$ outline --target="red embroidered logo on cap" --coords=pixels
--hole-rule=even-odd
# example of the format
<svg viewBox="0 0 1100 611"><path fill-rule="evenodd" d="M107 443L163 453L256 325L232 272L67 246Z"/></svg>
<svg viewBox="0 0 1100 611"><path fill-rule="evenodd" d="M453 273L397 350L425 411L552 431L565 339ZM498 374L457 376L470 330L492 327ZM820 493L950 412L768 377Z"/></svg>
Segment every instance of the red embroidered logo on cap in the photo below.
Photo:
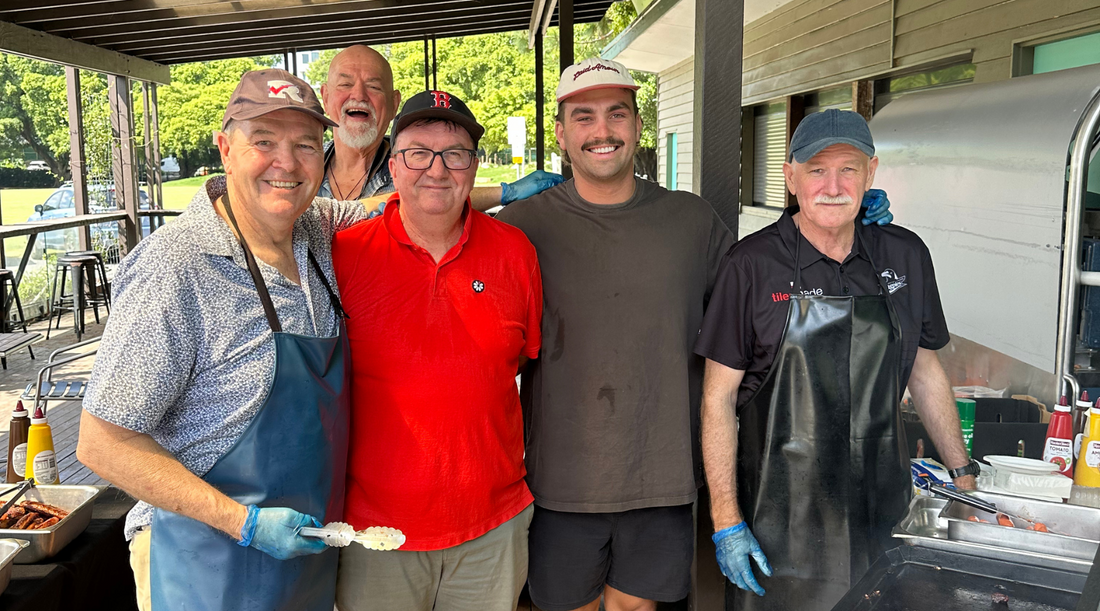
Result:
<svg viewBox="0 0 1100 611"><path fill-rule="evenodd" d="M434 101L433 107L451 109L451 95L445 92L439 91L431 91Z"/></svg>
<svg viewBox="0 0 1100 611"><path fill-rule="evenodd" d="M269 98L288 98L299 103L303 103L299 88L294 84L284 80L272 80L268 81L269 93Z"/></svg>

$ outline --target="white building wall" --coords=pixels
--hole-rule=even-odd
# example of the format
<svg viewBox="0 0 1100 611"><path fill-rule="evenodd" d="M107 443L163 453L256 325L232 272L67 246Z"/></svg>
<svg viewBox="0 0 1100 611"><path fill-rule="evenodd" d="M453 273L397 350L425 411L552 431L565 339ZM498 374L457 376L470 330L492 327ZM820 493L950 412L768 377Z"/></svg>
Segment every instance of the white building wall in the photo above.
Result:
<svg viewBox="0 0 1100 611"><path fill-rule="evenodd" d="M676 169L678 190L693 191L692 176L693 108L694 86L694 63L692 57L658 74L657 143L659 184L667 187L668 149L668 134L675 132L677 140L677 162Z"/></svg>

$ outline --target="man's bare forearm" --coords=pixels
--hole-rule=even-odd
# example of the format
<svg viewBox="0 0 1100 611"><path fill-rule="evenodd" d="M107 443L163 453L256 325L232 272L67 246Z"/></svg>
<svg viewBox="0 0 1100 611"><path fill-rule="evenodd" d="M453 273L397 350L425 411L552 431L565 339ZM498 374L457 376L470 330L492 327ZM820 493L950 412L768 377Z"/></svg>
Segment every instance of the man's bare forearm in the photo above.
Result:
<svg viewBox="0 0 1100 611"><path fill-rule="evenodd" d="M702 445L704 463L711 504L712 519L716 531L738 524L743 520L737 501L736 473L737 429L735 414L737 391L744 374L743 371L731 369L708 359L706 363L701 419Z"/></svg>
<svg viewBox="0 0 1100 611"><path fill-rule="evenodd" d="M83 412L81 422L77 454L78 459L96 473L134 497L155 506L202 522L225 533L238 540L247 514L246 508L213 487L191 472L148 435L128 430Z"/></svg>
<svg viewBox="0 0 1100 611"><path fill-rule="evenodd" d="M945 466L951 469L964 467L969 461L962 436L959 417L950 383L935 351L919 348L908 385L917 411L926 430L929 434ZM973 477L961 478L955 483L967 488L973 488Z"/></svg>
<svg viewBox="0 0 1100 611"><path fill-rule="evenodd" d="M501 205L502 191L502 187L498 186L474 187L470 195L471 205L474 209L482 212Z"/></svg>

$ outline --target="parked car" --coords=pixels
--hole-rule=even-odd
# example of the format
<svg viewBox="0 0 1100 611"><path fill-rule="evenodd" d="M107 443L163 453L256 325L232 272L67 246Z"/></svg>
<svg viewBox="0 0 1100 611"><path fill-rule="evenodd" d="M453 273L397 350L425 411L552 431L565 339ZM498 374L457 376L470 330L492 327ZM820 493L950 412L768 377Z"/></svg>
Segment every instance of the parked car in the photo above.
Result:
<svg viewBox="0 0 1100 611"><path fill-rule="evenodd" d="M179 179L181 170L179 163L174 156L170 156L161 160L161 172L162 180L169 181Z"/></svg>
<svg viewBox="0 0 1100 611"><path fill-rule="evenodd" d="M29 170L36 170L49 171L50 169L46 162L39 160L28 162L26 169Z"/></svg>
<svg viewBox="0 0 1100 611"><path fill-rule="evenodd" d="M35 206L35 213L28 218L27 222L34 222L59 219L75 216L74 190L71 184L57 189L41 204ZM40 233L35 251L40 254L46 250L61 251L77 250L79 243L77 227ZM118 210L115 200L115 190L113 184L106 185L93 185L88 187L89 211L94 214ZM93 242L112 243L118 240L118 223L110 222L91 226ZM139 190L139 209L148 209L150 202L145 190ZM142 217L141 223L143 235L149 231L149 217Z"/></svg>

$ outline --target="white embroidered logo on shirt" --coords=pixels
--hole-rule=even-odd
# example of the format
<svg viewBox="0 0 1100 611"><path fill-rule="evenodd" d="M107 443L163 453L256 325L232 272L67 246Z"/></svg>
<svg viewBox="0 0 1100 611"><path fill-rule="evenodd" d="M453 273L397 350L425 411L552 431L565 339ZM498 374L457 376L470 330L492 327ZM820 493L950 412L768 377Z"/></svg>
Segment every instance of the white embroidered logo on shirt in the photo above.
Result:
<svg viewBox="0 0 1100 611"><path fill-rule="evenodd" d="M484 291L485 287L484 283L478 280L474 280L472 284L472 288L476 293L480 293Z"/></svg>
<svg viewBox="0 0 1100 611"><path fill-rule="evenodd" d="M902 288L907 285L905 275L899 276L893 269L886 269L880 274L884 281L885 281L890 294L893 294Z"/></svg>

